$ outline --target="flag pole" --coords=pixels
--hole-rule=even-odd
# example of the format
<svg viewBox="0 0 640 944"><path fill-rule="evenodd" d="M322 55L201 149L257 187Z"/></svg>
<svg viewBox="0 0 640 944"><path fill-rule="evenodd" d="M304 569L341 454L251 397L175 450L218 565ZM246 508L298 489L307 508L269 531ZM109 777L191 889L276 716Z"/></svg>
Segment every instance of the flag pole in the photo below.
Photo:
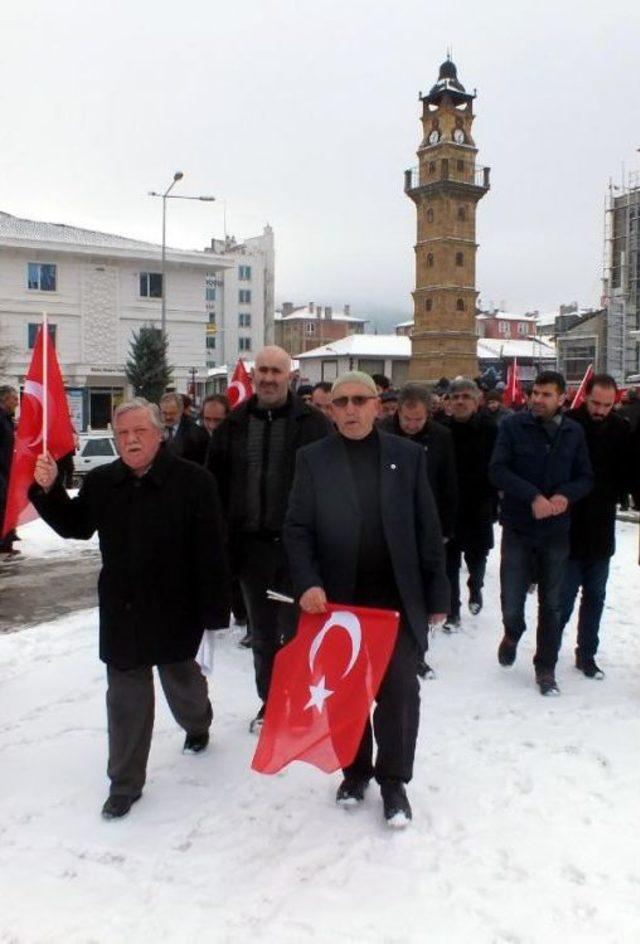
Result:
<svg viewBox="0 0 640 944"><path fill-rule="evenodd" d="M42 408L42 432L43 452L46 456L48 449L48 343L49 339L48 330L48 319L47 312L43 310L43 323L42 327L43 335L43 385Z"/></svg>

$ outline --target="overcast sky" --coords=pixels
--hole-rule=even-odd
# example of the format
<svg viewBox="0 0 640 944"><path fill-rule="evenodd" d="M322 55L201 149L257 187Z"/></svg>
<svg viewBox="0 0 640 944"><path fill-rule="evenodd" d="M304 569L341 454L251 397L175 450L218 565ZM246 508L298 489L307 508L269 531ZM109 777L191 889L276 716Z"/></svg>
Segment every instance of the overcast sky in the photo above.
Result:
<svg viewBox="0 0 640 944"><path fill-rule="evenodd" d="M226 205L228 231L240 238L259 233L268 221L276 230L276 300L351 303L358 313L384 311L409 317L414 275L415 207L403 193L403 169L415 164L420 135L418 92L430 89L449 44L465 88L477 88L475 135L479 163L491 166L492 187L478 210L478 287L484 302L505 303L511 311L548 310L573 299L586 306L599 303L602 268L603 203L609 178L640 167L639 2L616 0L603 4L541 0L535 3L348 0L235 0L190 0L169 4L148 0L114 0L99 4L82 0L4 0L2 7L0 209L24 217L67 223L155 241L160 239L161 205L145 193L166 188L176 169L186 174L175 193L214 194L221 202L208 204L174 201L169 208L167 240L171 245L200 249L223 230L223 198Z"/></svg>

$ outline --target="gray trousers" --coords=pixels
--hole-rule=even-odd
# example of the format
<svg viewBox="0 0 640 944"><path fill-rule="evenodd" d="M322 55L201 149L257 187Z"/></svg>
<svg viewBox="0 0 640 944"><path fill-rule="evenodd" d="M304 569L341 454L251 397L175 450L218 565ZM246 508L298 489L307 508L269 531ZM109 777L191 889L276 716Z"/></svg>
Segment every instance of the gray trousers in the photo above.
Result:
<svg viewBox="0 0 640 944"><path fill-rule="evenodd" d="M108 685L106 699L109 743L108 776L111 782L110 795L140 796L144 785L154 721L155 698L152 667L148 666L122 671L107 664L107 677ZM195 659L157 666L159 677L169 707L177 723L189 734L198 735L208 731L213 717L208 695L207 683Z"/></svg>

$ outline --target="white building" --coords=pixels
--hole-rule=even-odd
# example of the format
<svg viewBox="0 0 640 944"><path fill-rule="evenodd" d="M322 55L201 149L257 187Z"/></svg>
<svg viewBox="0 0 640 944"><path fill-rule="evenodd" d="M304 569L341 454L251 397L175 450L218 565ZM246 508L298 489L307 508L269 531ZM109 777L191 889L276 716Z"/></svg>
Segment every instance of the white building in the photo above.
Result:
<svg viewBox="0 0 640 944"><path fill-rule="evenodd" d="M266 343L274 343L274 295L275 257L273 229L267 225L261 236L249 238L238 244L232 236L223 240L212 239L209 251L226 262L226 268L210 284L207 291L207 302L209 326L207 337L207 367L211 369L226 364L234 365L238 358L252 359L256 351Z"/></svg>
<svg viewBox="0 0 640 944"><path fill-rule="evenodd" d="M106 427L113 408L128 390L124 369L134 331L147 324L160 325L162 299L161 246L153 244L58 224L25 220L0 212L0 344L13 348L5 382L22 385L43 311L47 311L56 342L57 352L77 429ZM221 280L234 262L210 252L167 249L165 270L167 332L169 340L168 361L174 368L173 383L178 391L187 391L193 369L206 376L207 286L212 280Z"/></svg>

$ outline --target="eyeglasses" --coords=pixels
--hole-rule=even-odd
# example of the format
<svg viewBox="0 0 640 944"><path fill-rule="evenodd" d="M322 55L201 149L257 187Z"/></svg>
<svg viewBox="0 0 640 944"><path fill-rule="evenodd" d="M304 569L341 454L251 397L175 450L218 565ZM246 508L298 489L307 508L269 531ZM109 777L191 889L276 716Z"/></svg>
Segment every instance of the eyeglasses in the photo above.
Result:
<svg viewBox="0 0 640 944"><path fill-rule="evenodd" d="M355 395L353 396L342 396L335 398L331 401L332 405L340 409L346 408L349 403L359 408L364 406L368 400L377 399L377 395Z"/></svg>

